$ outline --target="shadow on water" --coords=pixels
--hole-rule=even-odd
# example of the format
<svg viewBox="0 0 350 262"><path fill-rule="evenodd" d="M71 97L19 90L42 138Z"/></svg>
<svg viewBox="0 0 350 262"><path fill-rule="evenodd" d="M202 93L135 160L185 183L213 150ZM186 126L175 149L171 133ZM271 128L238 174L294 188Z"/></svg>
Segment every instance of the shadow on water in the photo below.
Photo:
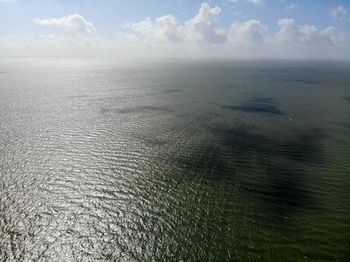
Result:
<svg viewBox="0 0 350 262"><path fill-rule="evenodd" d="M242 85L237 84L234 84L227 86L228 89L239 88L243 87L242 86Z"/></svg>
<svg viewBox="0 0 350 262"><path fill-rule="evenodd" d="M193 149L189 154L175 154L169 157L167 161L171 163L175 163L177 167L186 170L190 170L192 174L192 172L197 173L202 175L204 179L212 180L216 180L218 181L224 178L224 176L230 174L229 166L222 156L223 152L219 146L215 144L208 145Z"/></svg>
<svg viewBox="0 0 350 262"><path fill-rule="evenodd" d="M138 106L136 107L128 107L119 109L115 108L102 108L101 111L102 114L114 113L121 114L140 113L153 112L165 112L172 113L176 111L172 109L171 108L163 106Z"/></svg>
<svg viewBox="0 0 350 262"><path fill-rule="evenodd" d="M283 79L280 81L291 83L297 83L304 84L313 85L317 85L321 83L318 81L312 80L296 79Z"/></svg>
<svg viewBox="0 0 350 262"><path fill-rule="evenodd" d="M306 206L311 200L311 196L307 193L308 186L306 173L309 166L320 164L324 159L323 150L321 142L326 136L323 130L315 129L311 129L297 133L295 136L287 138L271 138L256 134L246 129L240 129L233 128L229 129L219 129L213 130L214 134L221 137L222 143L230 149L231 155L234 166L239 169L241 174L254 174L247 182L244 177L239 177L240 183L243 187L243 190L248 196L261 199L268 205L276 218L290 217L295 212Z"/></svg>
<svg viewBox="0 0 350 262"><path fill-rule="evenodd" d="M350 129L350 123L344 123L339 126L345 129ZM348 132L348 130L345 131Z"/></svg>
<svg viewBox="0 0 350 262"><path fill-rule="evenodd" d="M288 73L292 72L291 70L285 69L257 69L256 71L264 73Z"/></svg>
<svg viewBox="0 0 350 262"><path fill-rule="evenodd" d="M221 138L223 144L231 149L231 151L237 155L242 155L247 156L247 154L267 158L282 158L286 160L291 160L303 163L310 163L322 161L321 154L322 150L320 143L326 136L323 130L315 129L311 129L300 132L294 137L281 139L275 138L271 138L251 132L244 128L230 128L226 129L212 129L213 134Z"/></svg>
<svg viewBox="0 0 350 262"><path fill-rule="evenodd" d="M350 97L344 97L344 101L345 100L350 102Z"/></svg>
<svg viewBox="0 0 350 262"><path fill-rule="evenodd" d="M321 164L324 159L322 141L327 137L324 131L319 129L311 129L299 132L291 137L273 138L258 134L246 128L215 128L209 130L219 142L214 143L194 149L190 154L176 156L169 160L182 169L192 171L190 175L198 174L202 179L213 182L220 182L224 181L235 184L246 198L252 198L253 204L257 200L270 211L269 219L285 222L284 218L292 218L298 212L302 210L313 201L308 189L309 184L307 173L309 167Z"/></svg>
<svg viewBox="0 0 350 262"><path fill-rule="evenodd" d="M182 91L178 89L167 89L163 91L165 92L163 93L179 93Z"/></svg>
<svg viewBox="0 0 350 262"><path fill-rule="evenodd" d="M227 109L233 111L240 111L248 113L272 114L277 115L284 115L284 112L281 111L276 104L273 98L259 98L255 99L251 99L238 106L229 106L225 105L221 106L223 109Z"/></svg>

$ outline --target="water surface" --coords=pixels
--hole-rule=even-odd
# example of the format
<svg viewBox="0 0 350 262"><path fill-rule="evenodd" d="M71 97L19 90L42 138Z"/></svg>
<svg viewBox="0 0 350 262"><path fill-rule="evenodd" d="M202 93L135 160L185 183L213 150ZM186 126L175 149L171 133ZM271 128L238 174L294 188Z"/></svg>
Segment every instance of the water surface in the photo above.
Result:
<svg viewBox="0 0 350 262"><path fill-rule="evenodd" d="M306 261L350 261L350 65L336 62L240 61L169 60L133 63L102 59L51 59L2 59L0 63L0 260L7 261Z"/></svg>

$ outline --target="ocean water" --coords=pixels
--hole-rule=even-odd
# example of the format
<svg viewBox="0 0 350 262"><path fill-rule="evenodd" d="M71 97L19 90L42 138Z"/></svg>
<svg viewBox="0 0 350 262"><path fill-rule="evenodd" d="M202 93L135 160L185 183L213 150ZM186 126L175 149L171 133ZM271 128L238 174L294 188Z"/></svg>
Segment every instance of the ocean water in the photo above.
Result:
<svg viewBox="0 0 350 262"><path fill-rule="evenodd" d="M29 58L27 59L0 59L0 261L350 261L350 64L325 61L274 61L172 60L125 62L111 59Z"/></svg>

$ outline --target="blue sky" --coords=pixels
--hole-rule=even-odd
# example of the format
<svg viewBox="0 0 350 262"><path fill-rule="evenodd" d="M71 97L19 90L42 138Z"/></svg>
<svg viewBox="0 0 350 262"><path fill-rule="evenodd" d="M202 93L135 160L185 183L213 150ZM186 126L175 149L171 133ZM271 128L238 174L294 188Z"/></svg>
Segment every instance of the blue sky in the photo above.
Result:
<svg viewBox="0 0 350 262"><path fill-rule="evenodd" d="M205 1L191 0L176 0L172 1L160 0L73 0L0 0L0 38L7 38L15 35L17 38L22 35L49 34L59 34L57 27L46 24L33 22L37 19L47 19L67 17L74 14L81 16L84 20L92 24L96 30L96 35L100 38L110 39L116 36L135 33L132 24L142 21L149 17L155 22L157 18L167 15L175 16L177 23L182 24L194 18ZM350 32L350 0L323 0L317 1L305 0L211 0L206 2L211 9L217 7L221 10L219 15L215 15L215 27L228 31L233 23L242 23L252 20L258 20L265 28L264 37L276 35L282 29L278 21L285 19L292 19L300 26L311 25L320 32L330 26L345 34Z"/></svg>

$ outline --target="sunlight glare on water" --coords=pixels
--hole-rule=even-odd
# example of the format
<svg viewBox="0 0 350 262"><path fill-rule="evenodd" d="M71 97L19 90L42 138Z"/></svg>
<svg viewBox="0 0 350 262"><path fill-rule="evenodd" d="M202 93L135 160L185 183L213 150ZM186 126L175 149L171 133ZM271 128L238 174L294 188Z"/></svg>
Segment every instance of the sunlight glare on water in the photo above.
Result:
<svg viewBox="0 0 350 262"><path fill-rule="evenodd" d="M350 241L350 121L350 64L328 63L268 61L249 62L245 61L167 60L123 64L105 59L53 59L2 59L0 63L0 261L9 261L273 261L348 261Z"/></svg>

